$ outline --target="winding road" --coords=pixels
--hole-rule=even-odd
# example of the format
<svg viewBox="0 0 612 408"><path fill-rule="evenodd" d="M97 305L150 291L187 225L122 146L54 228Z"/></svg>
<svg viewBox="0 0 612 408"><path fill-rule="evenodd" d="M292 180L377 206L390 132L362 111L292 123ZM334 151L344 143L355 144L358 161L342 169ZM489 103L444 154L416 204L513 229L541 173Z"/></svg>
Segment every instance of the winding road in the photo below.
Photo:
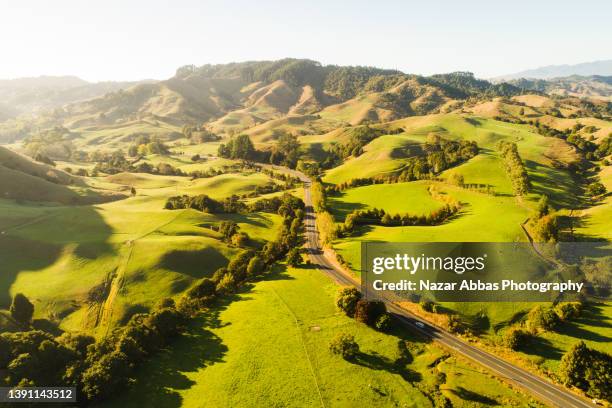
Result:
<svg viewBox="0 0 612 408"><path fill-rule="evenodd" d="M545 379L507 362L496 356L463 341L452 334L428 322L393 303L388 302L387 308L398 320L412 329L465 357L485 367L497 376L515 384L543 402L552 406L563 408L591 408L595 406L592 402L577 395L572 392ZM304 184L304 201L306 206L305 223L306 246L311 262L341 285L356 287L360 289L360 282L351 277L336 263L326 256L321 248L316 227L316 214L313 209L311 195L311 180L301 172L278 167L273 168L284 171L300 178Z"/></svg>

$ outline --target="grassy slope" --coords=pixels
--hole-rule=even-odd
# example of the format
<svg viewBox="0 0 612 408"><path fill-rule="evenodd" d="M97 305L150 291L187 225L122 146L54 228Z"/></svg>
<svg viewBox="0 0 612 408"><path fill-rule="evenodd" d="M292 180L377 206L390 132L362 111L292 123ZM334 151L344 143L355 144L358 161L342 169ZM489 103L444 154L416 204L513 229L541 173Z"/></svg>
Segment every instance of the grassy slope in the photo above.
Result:
<svg viewBox="0 0 612 408"><path fill-rule="evenodd" d="M257 246L274 237L280 218L270 214L262 214L217 216L193 211L168 211L162 209L166 197L184 192L191 194L204 193L220 199L231 194L251 191L255 186L271 181L264 174L224 175L192 182L187 178L138 175L117 175L107 179L136 184L138 192L136 197L98 206L64 207L25 206L3 201L3 215L0 219L0 226L5 233L0 236L5 272L2 277L0 299L3 305L7 307L11 294L22 292L34 299L37 317L59 319L64 328L77 330L91 327L91 316L87 315L89 290L118 273L125 277L115 304L112 319L114 325L124 319L126 315L149 308L161 298L179 293L189 286L194 279L211 274L237 250L221 242L218 234L208 226L232 217L253 239L252 243Z"/></svg>
<svg viewBox="0 0 612 408"><path fill-rule="evenodd" d="M249 290L234 297L232 303L209 312L172 349L148 363L139 370L139 384L132 390L112 403L127 407L162 405L166 407L227 406L253 407L258 406L321 406L321 398L325 406L390 406L427 407L432 405L414 383L404 380L393 363L397 357L397 343L400 338L408 340L416 347L424 350L422 354L414 353L414 362L408 366L412 378L425 384L432 380L430 365L445 352L404 331L388 335L377 332L342 315L335 309L333 300L337 286L315 269L290 269L257 283ZM529 400L463 361L452 358L437 366L451 378L449 384L441 387L457 407L474 405L468 398L477 397L494 400L503 405L526 405ZM345 361L327 351L329 342L339 332L353 332L363 353L355 364ZM475 394L462 392L462 386ZM467 372L471 381L463 379Z"/></svg>

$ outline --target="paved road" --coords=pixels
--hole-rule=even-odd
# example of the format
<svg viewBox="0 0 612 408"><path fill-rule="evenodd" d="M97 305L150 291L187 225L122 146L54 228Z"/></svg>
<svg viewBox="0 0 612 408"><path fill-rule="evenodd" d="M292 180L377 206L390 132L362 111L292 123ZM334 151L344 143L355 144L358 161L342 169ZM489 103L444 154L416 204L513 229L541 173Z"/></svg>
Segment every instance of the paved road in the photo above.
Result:
<svg viewBox="0 0 612 408"><path fill-rule="evenodd" d="M389 303L387 308L397 319L411 328L487 368L498 376L513 382L543 402L561 408L587 407L591 408L595 406L591 401L584 399L561 387L551 383L540 377L507 362L502 359L465 342L453 335L431 324L394 304ZM306 246L311 262L318 265L320 269L342 285L360 287L360 283L348 275L338 266L325 257L319 243L315 222L316 214L313 210L311 196L310 181L304 174L291 170L292 175L298 176L304 183L304 201L306 205L305 226Z"/></svg>

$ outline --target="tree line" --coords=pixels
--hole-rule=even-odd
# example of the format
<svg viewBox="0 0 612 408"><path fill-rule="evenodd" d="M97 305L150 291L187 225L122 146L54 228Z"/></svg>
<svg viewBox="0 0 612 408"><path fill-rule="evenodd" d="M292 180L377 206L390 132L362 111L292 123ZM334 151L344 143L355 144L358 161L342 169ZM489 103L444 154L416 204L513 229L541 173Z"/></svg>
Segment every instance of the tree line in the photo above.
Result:
<svg viewBox="0 0 612 408"><path fill-rule="evenodd" d="M498 142L498 148L503 161L504 167L511 181L512 187L515 195L521 196L528 193L530 185L526 169L520 157L516 143L503 141Z"/></svg>
<svg viewBox="0 0 612 408"><path fill-rule="evenodd" d="M242 202L239 196L233 195L222 200L216 200L204 194L195 196L183 195L169 197L166 202L164 208L168 210L186 209L189 208L212 214L254 212L274 212L278 211L288 203L292 203L299 199L288 193L284 193L281 197L264 198L249 204Z"/></svg>
<svg viewBox="0 0 612 408"><path fill-rule="evenodd" d="M386 212L382 209L355 210L347 215L343 224L337 228L337 236L342 237L350 236L358 225L402 226L430 226L441 225L454 215L457 214L461 207L459 203L444 204L441 208L432 211L428 214L419 215L409 214L391 214Z"/></svg>

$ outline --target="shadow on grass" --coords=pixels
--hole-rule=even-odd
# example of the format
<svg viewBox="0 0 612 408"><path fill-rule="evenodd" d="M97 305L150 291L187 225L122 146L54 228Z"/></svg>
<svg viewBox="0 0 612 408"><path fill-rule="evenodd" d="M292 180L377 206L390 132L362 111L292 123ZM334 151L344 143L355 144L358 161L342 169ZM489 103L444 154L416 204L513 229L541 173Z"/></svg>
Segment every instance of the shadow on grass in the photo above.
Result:
<svg viewBox="0 0 612 408"><path fill-rule="evenodd" d="M188 377L188 373L193 373L215 364L223 362L228 349L221 338L211 330L229 326L232 322L224 322L221 318L221 313L235 302L244 301L253 299L248 295L253 289L255 283L247 283L239 288L237 292L220 298L211 308L200 313L198 317L192 319L185 333L175 341L166 349L155 355L148 361L138 368L136 372L137 383L129 392L117 399L110 400L108 406L141 407L154 407L175 408L184 405L179 391L188 390L197 383ZM278 265L269 273L261 277L260 280L271 280L294 279L286 274L286 266Z"/></svg>
<svg viewBox="0 0 612 408"><path fill-rule="evenodd" d="M182 406L182 398L178 392L180 390L187 390L196 384L184 373L193 372L222 361L228 349L219 337L204 327L218 325L218 312L211 312L193 320L187 331L167 349L154 356L150 361L140 367L136 372L137 382L133 389L119 400L110 400L111 405L116 404L129 407L154 406L173 408Z"/></svg>
<svg viewBox="0 0 612 408"><path fill-rule="evenodd" d="M584 306L580 317L574 321L577 323L597 327L608 328L612 328L612 317L606 316L602 304L596 303L589 303Z"/></svg>
<svg viewBox="0 0 612 408"><path fill-rule="evenodd" d="M513 325L523 320L527 314L529 312L527 311L520 311L516 313L509 319L498 323L496 323L493 327L495 332L497 332L502 329Z"/></svg>
<svg viewBox="0 0 612 408"><path fill-rule="evenodd" d="M350 362L373 370L386 371L390 373L400 375L405 381L413 383L422 381L422 375L418 372L411 369L406 366L405 362L401 359L394 361L378 354L379 353L373 352L369 354L361 352Z"/></svg>
<svg viewBox="0 0 612 408"><path fill-rule="evenodd" d="M549 360L560 360L563 354L563 350L556 347L548 340L538 336L532 336L529 341L528 345L520 349L523 353L530 355L534 355L542 357Z"/></svg>
<svg viewBox="0 0 612 408"><path fill-rule="evenodd" d="M466 401L475 402L480 404L489 405L500 405L496 400L491 398L466 389L460 386L455 389L447 389L451 392L460 398Z"/></svg>

